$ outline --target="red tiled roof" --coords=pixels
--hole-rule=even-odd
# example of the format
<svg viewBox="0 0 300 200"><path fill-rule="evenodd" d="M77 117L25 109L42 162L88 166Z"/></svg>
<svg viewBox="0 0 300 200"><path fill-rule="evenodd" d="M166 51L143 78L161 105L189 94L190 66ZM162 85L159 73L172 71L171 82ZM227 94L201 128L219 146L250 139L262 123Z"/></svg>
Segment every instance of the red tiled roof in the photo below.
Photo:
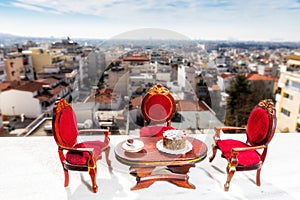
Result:
<svg viewBox="0 0 300 200"><path fill-rule="evenodd" d="M60 93L60 92L66 87L62 85L58 85L58 86L50 90L50 93L54 95L56 95Z"/></svg>
<svg viewBox="0 0 300 200"><path fill-rule="evenodd" d="M52 85L58 82L59 80L55 78L46 78L44 79L40 79L35 81L38 82L49 85Z"/></svg>
<svg viewBox="0 0 300 200"><path fill-rule="evenodd" d="M138 96L138 97L131 99L131 104L133 108L137 108L140 104L141 105L143 97L142 96Z"/></svg>
<svg viewBox="0 0 300 200"><path fill-rule="evenodd" d="M212 90L220 90L220 87L217 85L215 84L211 86Z"/></svg>
<svg viewBox="0 0 300 200"><path fill-rule="evenodd" d="M109 94L113 93L113 89L109 88L105 88L98 90L99 94L96 95L105 94Z"/></svg>
<svg viewBox="0 0 300 200"><path fill-rule="evenodd" d="M219 76L223 78L223 79L228 78L232 76L232 74L228 73L223 73Z"/></svg>
<svg viewBox="0 0 300 200"><path fill-rule="evenodd" d="M42 102L45 101L49 101L53 96L54 95L50 95L49 93L47 94L40 95L35 97L36 98L40 101Z"/></svg>
<svg viewBox="0 0 300 200"><path fill-rule="evenodd" d="M47 90L46 92L42 92L44 93L35 97L41 101L48 101L53 98L53 97L57 95L65 88L67 87L63 85L58 85L57 87L50 89L52 90Z"/></svg>
<svg viewBox="0 0 300 200"><path fill-rule="evenodd" d="M131 55L133 56L128 56L124 58L123 57L123 61L137 61L141 62L141 61L145 62L150 61L149 58L141 55Z"/></svg>
<svg viewBox="0 0 300 200"><path fill-rule="evenodd" d="M199 102L187 100L180 100L179 99L178 104L177 110L180 111L205 111L210 110L208 106L202 101Z"/></svg>
<svg viewBox="0 0 300 200"><path fill-rule="evenodd" d="M0 83L0 89L1 91L5 91L7 89L11 86L11 82L4 82Z"/></svg>
<svg viewBox="0 0 300 200"><path fill-rule="evenodd" d="M208 106L202 101L199 101L198 106L199 104L199 110L201 111L205 111L210 110Z"/></svg>
<svg viewBox="0 0 300 200"><path fill-rule="evenodd" d="M178 104L177 110L180 111L194 111L198 110L198 107L197 102L193 101L185 100L180 100L179 99Z"/></svg>
<svg viewBox="0 0 300 200"><path fill-rule="evenodd" d="M258 74L250 74L247 76L247 80L252 81L256 81L261 80L265 81L270 80L277 81L278 79L277 77L269 76L262 75Z"/></svg>
<svg viewBox="0 0 300 200"><path fill-rule="evenodd" d="M115 101L118 97L118 95L114 93L113 94L113 90L108 88L103 89L97 91L99 92L95 95L95 102L102 103L110 103Z"/></svg>
<svg viewBox="0 0 300 200"><path fill-rule="evenodd" d="M30 81L25 84L16 86L15 88L14 86L14 89L23 91L34 92L41 90L43 85L45 84L34 81Z"/></svg>

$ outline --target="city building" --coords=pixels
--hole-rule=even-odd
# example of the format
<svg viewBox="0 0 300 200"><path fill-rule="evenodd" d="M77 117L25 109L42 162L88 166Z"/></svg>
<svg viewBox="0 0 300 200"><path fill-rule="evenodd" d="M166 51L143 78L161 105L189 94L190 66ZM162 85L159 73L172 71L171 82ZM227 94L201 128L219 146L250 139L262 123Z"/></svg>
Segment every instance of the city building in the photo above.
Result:
<svg viewBox="0 0 300 200"><path fill-rule="evenodd" d="M296 54L292 54L288 56L286 56L287 61L286 66L287 64L287 71L299 71L300 69L300 53L294 53Z"/></svg>
<svg viewBox="0 0 300 200"><path fill-rule="evenodd" d="M98 110L116 110L120 109L120 106L122 102L122 100L121 96L117 93L115 93L112 89L104 88L97 90L97 91L95 95L95 109Z"/></svg>
<svg viewBox="0 0 300 200"><path fill-rule="evenodd" d="M95 82L99 79L100 75L104 72L106 66L105 65L105 55L103 52L95 50L87 54L87 67L86 74L90 80Z"/></svg>
<svg viewBox="0 0 300 200"><path fill-rule="evenodd" d="M247 80L248 80L253 90L259 91L263 98L264 97L269 97L269 98L273 97L277 89L278 79L277 77L261 75L259 74L248 74L247 76Z"/></svg>
<svg viewBox="0 0 300 200"><path fill-rule="evenodd" d="M68 37L67 39L64 39L60 42L55 42L51 44L51 48L56 49L65 49L65 52L70 54L74 54L79 52L81 48L81 46L76 42L72 40Z"/></svg>
<svg viewBox="0 0 300 200"><path fill-rule="evenodd" d="M41 73L55 73L59 72L60 68L64 65L65 61L65 55L62 49L50 49L52 50L44 49L39 47L37 48L30 48L32 60L32 64L36 73L38 74Z"/></svg>
<svg viewBox="0 0 300 200"><path fill-rule="evenodd" d="M231 83L233 80L235 76L234 74L227 72L223 73L222 73L217 76L217 84L219 87L222 93L223 92L224 92L230 88L231 84Z"/></svg>
<svg viewBox="0 0 300 200"><path fill-rule="evenodd" d="M280 132L300 132L300 74L293 72L281 72L278 84L278 89L276 93L276 99L277 121L277 126Z"/></svg>
<svg viewBox="0 0 300 200"><path fill-rule="evenodd" d="M0 94L0 107L2 115L9 116L20 116L22 115L29 118L36 118L45 112L51 112L54 104L57 97L63 97L69 100L70 91L67 83L53 78L49 78L47 79L42 79L35 81L20 81L6 82L0 83L0 87L2 92Z"/></svg>
<svg viewBox="0 0 300 200"><path fill-rule="evenodd" d="M4 54L3 50L0 49L0 82L2 82L6 80L5 66L4 61Z"/></svg>
<svg viewBox="0 0 300 200"><path fill-rule="evenodd" d="M5 69L6 73L6 80L9 81L18 81L20 80L21 72L22 72L24 68L23 61L23 57L21 53L15 52L17 53L10 53L4 60Z"/></svg>

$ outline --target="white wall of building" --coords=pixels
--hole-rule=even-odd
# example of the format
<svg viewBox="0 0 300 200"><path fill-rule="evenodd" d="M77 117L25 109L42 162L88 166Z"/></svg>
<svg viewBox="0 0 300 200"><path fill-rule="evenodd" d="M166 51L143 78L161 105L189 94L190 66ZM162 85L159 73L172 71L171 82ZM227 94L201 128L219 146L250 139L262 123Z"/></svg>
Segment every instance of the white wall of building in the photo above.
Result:
<svg viewBox="0 0 300 200"><path fill-rule="evenodd" d="M287 73L281 73L278 85L281 89L281 93L277 95L276 96L277 124L277 128L282 132L299 132L297 129L297 124L300 124L298 120L300 119L299 107L300 103L300 75L295 73L289 72L285 72Z"/></svg>
<svg viewBox="0 0 300 200"><path fill-rule="evenodd" d="M14 116L18 116L22 114L23 113L26 117L31 118L35 118L39 116L42 112L42 109L39 100L33 97L33 93L29 92L16 90L12 89L12 90L5 91L0 94L0 108L2 112L2 115Z"/></svg>
<svg viewBox="0 0 300 200"><path fill-rule="evenodd" d="M167 73L160 72L156 73L156 80L159 82L170 82L171 78L171 73Z"/></svg>
<svg viewBox="0 0 300 200"><path fill-rule="evenodd" d="M185 66L181 65L178 67L178 85L183 88L185 87L186 75Z"/></svg>
<svg viewBox="0 0 300 200"><path fill-rule="evenodd" d="M224 92L229 89L230 89L231 83L233 79L233 77L229 77L223 78L221 76L217 76L217 84L222 92Z"/></svg>
<svg viewBox="0 0 300 200"><path fill-rule="evenodd" d="M1 50L0 52L0 81L5 81L6 79L6 75L4 61L4 54Z"/></svg>

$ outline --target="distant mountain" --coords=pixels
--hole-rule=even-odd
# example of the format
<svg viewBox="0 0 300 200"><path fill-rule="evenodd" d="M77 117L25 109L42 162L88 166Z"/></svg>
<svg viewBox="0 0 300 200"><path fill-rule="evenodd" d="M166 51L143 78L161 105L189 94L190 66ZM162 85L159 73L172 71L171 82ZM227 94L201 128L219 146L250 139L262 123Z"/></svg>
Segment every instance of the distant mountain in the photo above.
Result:
<svg viewBox="0 0 300 200"><path fill-rule="evenodd" d="M23 43L30 40L30 41L39 42L43 42L51 40L53 41L53 38L47 38L29 37L23 36L11 34L5 33L0 33L0 44L5 45L12 45L16 44ZM55 39L58 40L60 39Z"/></svg>
<svg viewBox="0 0 300 200"><path fill-rule="evenodd" d="M5 37L20 37L12 34L4 33L0 33L0 38Z"/></svg>
<svg viewBox="0 0 300 200"><path fill-rule="evenodd" d="M265 41L267 42L259 41L247 41L225 40L193 40L189 42L195 43L194 42L203 44L214 45L213 49L226 48L231 48L229 47L238 48L254 48L252 47L261 48L300 48L300 42L295 42L273 41ZM8 46L13 45L26 43L26 42L30 41L38 43L47 43L58 42L64 39L68 39L68 35L64 38L46 37L29 37L11 34L5 33L0 33L0 47L4 45L4 46ZM86 44L98 46L107 44L108 45L114 44L116 42L116 44L129 42L131 45L134 40L134 45L145 45L150 40L136 40L132 39L123 41L124 40L107 39L109 40L101 39L77 38L70 38L81 45ZM171 44L175 44L174 40L171 40ZM155 40L151 40L151 43L155 43ZM158 43L161 43L161 40L158 40ZM179 43L180 46L180 40Z"/></svg>
<svg viewBox="0 0 300 200"><path fill-rule="evenodd" d="M0 33L0 45L12 45L25 43L28 41L32 41L38 43L46 43L59 42L64 39L66 39L69 37L67 36L63 38L49 37L45 37L27 36L23 36L5 33ZM79 38L70 38L74 41L80 44L83 44L87 42L90 43L94 44L98 44L103 42L103 39L97 39Z"/></svg>

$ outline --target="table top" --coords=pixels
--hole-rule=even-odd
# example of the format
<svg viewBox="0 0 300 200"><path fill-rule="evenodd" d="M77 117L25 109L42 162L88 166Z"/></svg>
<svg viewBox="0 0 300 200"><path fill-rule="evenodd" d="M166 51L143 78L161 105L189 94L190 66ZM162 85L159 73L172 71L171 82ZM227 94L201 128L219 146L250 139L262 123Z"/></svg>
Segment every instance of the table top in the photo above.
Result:
<svg viewBox="0 0 300 200"><path fill-rule="evenodd" d="M154 166L177 165L181 165L194 163L198 162L202 160L206 157L207 153L207 148L206 144L199 140L195 138L191 137L187 137L187 139L192 145L192 150L184 154L171 154L162 152L157 149L156 143L162 139L162 137L142 137L138 138L132 138L135 140L139 140L144 143L144 147L141 151L137 152L128 152L123 149L122 145L127 141L125 140L119 143L115 148L115 156L121 163L132 166L138 166L145 165Z"/></svg>

